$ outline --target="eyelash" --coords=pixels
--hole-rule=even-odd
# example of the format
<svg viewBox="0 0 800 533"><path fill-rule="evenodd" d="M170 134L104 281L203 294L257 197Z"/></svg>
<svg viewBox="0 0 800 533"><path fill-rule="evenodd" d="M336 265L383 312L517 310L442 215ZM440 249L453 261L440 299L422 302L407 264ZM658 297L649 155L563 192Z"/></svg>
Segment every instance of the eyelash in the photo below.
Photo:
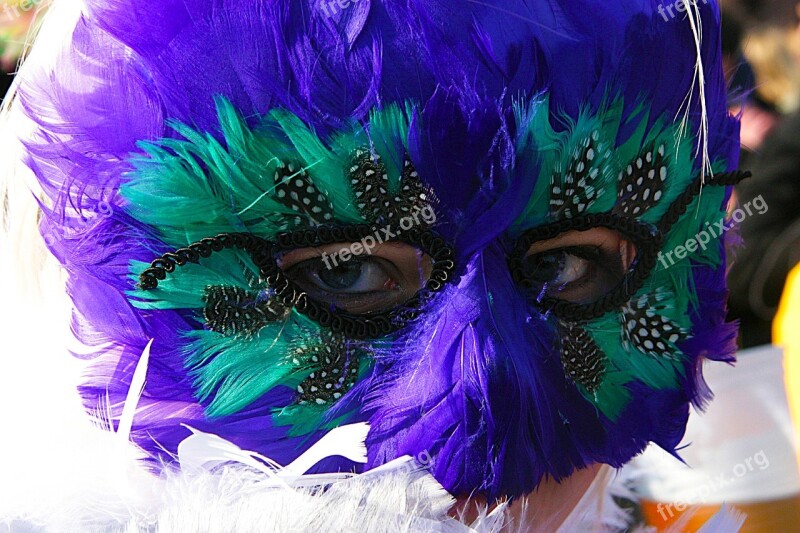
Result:
<svg viewBox="0 0 800 533"><path fill-rule="evenodd" d="M300 262L286 269L286 274L293 277L299 273L303 273L309 277L313 277L325 284L330 285L317 275L317 272L327 267L321 258L311 258ZM352 258L348 262L352 264L367 265L373 265L380 269L381 272L386 275L388 281L397 284L397 272L390 272L397 269L389 261L371 256L359 258ZM392 289L388 288L381 290L367 291L359 292L355 291L351 292L343 290L341 291L329 290L323 287L319 287L320 290L328 292L339 298L346 298L349 296L354 298L367 296L377 294Z"/></svg>
<svg viewBox="0 0 800 533"><path fill-rule="evenodd" d="M583 295L573 295L574 301L567 297L566 301L573 301L577 303L588 303L613 289L616 284L624 277L626 270L619 248L612 249L598 245L578 245L550 249L526 256L523 260L523 266L528 272L528 277L541 283L538 297L553 292L558 292L565 296L582 291L594 291ZM546 274L550 274L551 278L545 279L537 278L534 271L541 265L536 261L548 257L556 257L558 261L557 270L551 273L547 269L551 266L544 263L543 268ZM570 273L568 268L580 268L586 272L578 271L580 278L564 282L558 282L564 275ZM575 258L585 263L576 265L568 263L570 257ZM582 296L581 300L589 300L584 302L578 300ZM592 286L597 283L597 287Z"/></svg>
<svg viewBox="0 0 800 533"><path fill-rule="evenodd" d="M565 221L559 221L529 230L519 237L509 257L509 265L514 281L524 289L532 292L531 297L537 307L562 319L574 321L594 319L617 307L622 306L641 285L655 264L655 258L661 242L661 233L657 227L629 218L610 213L587 215ZM596 228L604 228L615 232L633 247L635 255L614 287L609 287L594 299L578 298L574 301L555 297L535 291L535 284L526 273L523 262L534 244L553 240L571 231L584 232ZM600 268L618 268L619 254L615 253L615 257L599 263ZM569 291L580 291L580 286L570 286ZM554 247L554 251L545 250L538 253L551 253L560 249ZM589 252L584 249L578 253Z"/></svg>

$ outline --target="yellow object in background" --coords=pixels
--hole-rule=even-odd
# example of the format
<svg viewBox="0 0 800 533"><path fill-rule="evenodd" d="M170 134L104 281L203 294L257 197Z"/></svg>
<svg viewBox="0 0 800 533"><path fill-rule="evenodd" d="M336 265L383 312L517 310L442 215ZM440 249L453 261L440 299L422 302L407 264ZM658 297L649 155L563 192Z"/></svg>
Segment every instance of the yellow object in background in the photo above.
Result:
<svg viewBox="0 0 800 533"><path fill-rule="evenodd" d="M739 352L737 366L709 365L703 370L717 397L704 414L690 417L684 442L693 443L680 452L691 468L682 465L663 451L652 447L634 461L634 467L648 475L639 477L637 490L642 497L642 513L647 524L660 533L672 532L691 533L699 531L710 517L725 503L747 516L739 533L767 533L800 532L800 264L788 276L778 313L773 323L773 345L753 348ZM754 458L760 458L763 468L745 468Z"/></svg>
<svg viewBox="0 0 800 533"><path fill-rule="evenodd" d="M796 438L800 443L800 264L793 269L788 278L781 301L779 310L773 323L773 343L783 348L784 352L784 363L787 395L793 419ZM800 451L797 458L800 465Z"/></svg>
<svg viewBox="0 0 800 533"><path fill-rule="evenodd" d="M37 13L47 5L52 0L0 0L0 71L11 72L15 70L17 61L24 52L30 31Z"/></svg>

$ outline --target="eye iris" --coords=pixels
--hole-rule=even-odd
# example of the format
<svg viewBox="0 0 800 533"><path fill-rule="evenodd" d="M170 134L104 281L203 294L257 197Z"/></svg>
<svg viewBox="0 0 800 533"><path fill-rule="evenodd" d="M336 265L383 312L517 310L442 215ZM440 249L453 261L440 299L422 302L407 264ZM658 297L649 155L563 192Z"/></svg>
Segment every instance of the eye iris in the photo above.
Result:
<svg viewBox="0 0 800 533"><path fill-rule="evenodd" d="M362 264L357 261L348 261L331 269L323 268L318 271L318 275L321 280L330 287L338 290L350 288L359 280L362 274Z"/></svg>
<svg viewBox="0 0 800 533"><path fill-rule="evenodd" d="M562 252L555 253L539 254L525 258L524 263L529 279L539 283L546 283L555 279L564 269L566 258L566 254Z"/></svg>

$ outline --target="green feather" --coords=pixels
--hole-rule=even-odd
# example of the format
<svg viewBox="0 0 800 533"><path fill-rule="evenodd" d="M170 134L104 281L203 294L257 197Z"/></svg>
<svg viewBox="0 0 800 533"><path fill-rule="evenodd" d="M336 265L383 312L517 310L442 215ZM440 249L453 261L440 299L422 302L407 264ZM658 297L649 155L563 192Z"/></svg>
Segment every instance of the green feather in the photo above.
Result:
<svg viewBox="0 0 800 533"><path fill-rule="evenodd" d="M345 174L347 161L335 156L309 128L296 116L282 109L275 109L269 115L282 129L291 142L296 154L300 161L310 172L314 178L314 183L321 191L325 193L333 205L338 219L343 221L357 223L363 221L352 203L352 192Z"/></svg>
<svg viewBox="0 0 800 533"><path fill-rule="evenodd" d="M205 288L209 286L233 286L248 290L262 290L267 288L266 284L257 284L259 273L248 255L238 250L224 250L202 260L202 264L188 263L177 272L160 281L156 289L142 290L137 288L126 293L132 305L141 309L202 309L206 306L203 298ZM130 267L130 278L137 282L139 274L150 266L147 262L132 261Z"/></svg>
<svg viewBox="0 0 800 533"><path fill-rule="evenodd" d="M525 209L512 227L512 233L517 234L529 228L538 226L547 220L551 187L549 177L556 167L559 148L564 141L564 135L555 132L549 123L549 100L545 98L539 100L534 100L526 105L517 102L514 107L518 132L516 142L517 162L518 168L514 170L526 179L537 179L533 193Z"/></svg>
<svg viewBox="0 0 800 533"><path fill-rule="evenodd" d="M210 401L205 409L208 417L218 417L234 414L252 403L276 386L287 380L298 369L292 364L287 347L287 336L283 329L290 326L282 323L264 328L252 338L226 337L214 332L201 330L191 332L186 336L190 342L185 347L184 356L192 377L198 398L202 401Z"/></svg>
<svg viewBox="0 0 800 533"><path fill-rule="evenodd" d="M408 130L409 126L407 113L408 109L404 109L396 104L391 104L382 109L371 112L369 124L369 136L373 147L386 167L389 180L389 194L396 194L400 188L400 180L402 173L404 160L407 149Z"/></svg>
<svg viewBox="0 0 800 533"><path fill-rule="evenodd" d="M202 401L209 401L206 411L209 417L218 417L234 414L252 403L277 386L295 387L306 375L311 364L310 360L297 360L297 355L293 349L300 338L306 339L319 338L319 326L293 311L285 321L267 326L250 338L222 335L213 331L200 330L187 333L188 343L183 354L194 381L197 396Z"/></svg>

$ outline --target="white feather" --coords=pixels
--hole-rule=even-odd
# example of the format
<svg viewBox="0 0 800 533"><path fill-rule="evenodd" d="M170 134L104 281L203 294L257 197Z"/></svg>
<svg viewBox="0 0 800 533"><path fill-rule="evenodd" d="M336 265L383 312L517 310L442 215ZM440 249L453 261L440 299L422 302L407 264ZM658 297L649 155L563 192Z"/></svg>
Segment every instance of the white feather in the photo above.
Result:
<svg viewBox="0 0 800 533"><path fill-rule="evenodd" d="M706 95L705 88L706 83L705 68L702 56L702 20L700 14L700 9L696 2L690 2L686 0L682 0L687 6L686 12L688 23L692 31L696 56L696 62L691 87L682 105L685 109L680 123L679 136L683 137L689 121L689 113L695 92L695 85L697 87L701 116L697 134L697 146L695 157L701 156L701 183L705 183L706 172L711 172L711 163L708 148L708 131L709 127Z"/></svg>
<svg viewBox="0 0 800 533"><path fill-rule="evenodd" d="M358 423L337 427L330 431L298 458L283 469L281 473L284 476L298 476L303 474L324 458L334 456L341 456L358 463L367 463L367 452L365 442L369 428L367 423Z"/></svg>
<svg viewBox="0 0 800 533"><path fill-rule="evenodd" d="M732 506L727 505L723 505L720 510L705 523L702 527L698 529L698 533L734 533L739 531L744 524L747 515Z"/></svg>
<svg viewBox="0 0 800 533"><path fill-rule="evenodd" d="M235 444L216 435L200 431L187 425L182 424L193 433L178 444L177 450L180 469L184 474L196 474L212 471L220 465L228 463L237 463L254 469L277 481L275 473L282 467L268 458L255 452L243 450Z"/></svg>
<svg viewBox="0 0 800 533"><path fill-rule="evenodd" d="M118 439L122 442L128 442L129 440L134 418L139 401L145 385L151 347L153 343L153 339L151 339L144 349L135 369L122 413L120 417L117 432Z"/></svg>

